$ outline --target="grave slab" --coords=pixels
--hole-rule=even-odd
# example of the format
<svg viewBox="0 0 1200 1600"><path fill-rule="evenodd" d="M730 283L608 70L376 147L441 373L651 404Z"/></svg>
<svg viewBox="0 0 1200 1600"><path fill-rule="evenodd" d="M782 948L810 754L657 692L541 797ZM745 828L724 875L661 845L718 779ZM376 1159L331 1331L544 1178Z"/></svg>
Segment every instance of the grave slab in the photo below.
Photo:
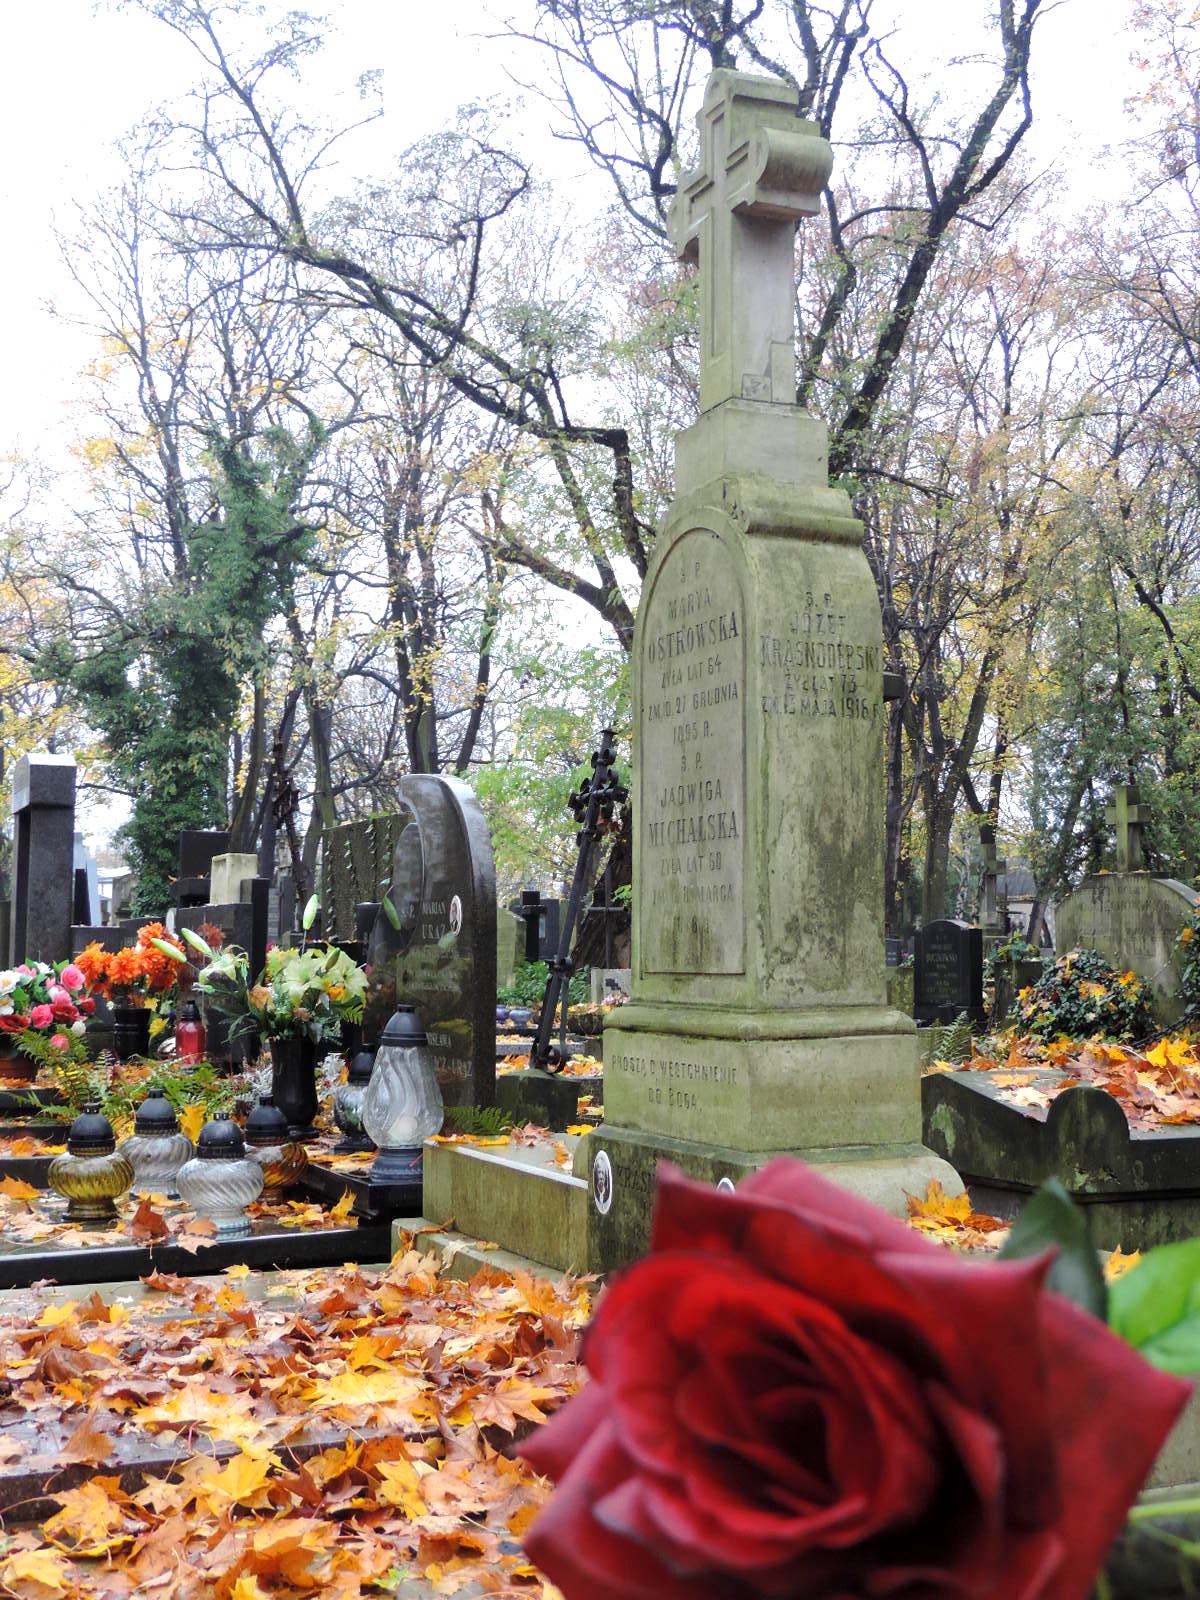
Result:
<svg viewBox="0 0 1200 1600"><path fill-rule="evenodd" d="M550 1145L489 1147L427 1143L424 1150L423 1211L433 1224L442 1224L542 1263L556 1271L582 1271L588 1257L587 1182L584 1176L556 1166ZM577 1153L579 1140L565 1135L561 1143Z"/></svg>
<svg viewBox="0 0 1200 1600"><path fill-rule="evenodd" d="M1086 1208L1097 1247L1130 1251L1200 1235L1200 1126L1171 1126L1156 1130L1131 1129L1121 1105L1103 1089L1082 1085L1066 1089L1052 1100L1044 1121L1027 1109L1005 1101L991 1071L932 1073L922 1080L924 1142L958 1169L977 1208L1004 1217L1014 1217L1030 1194L1049 1177L1058 1177L1077 1202ZM1054 1088L1068 1075L1049 1069L1029 1075L1032 1088Z"/></svg>

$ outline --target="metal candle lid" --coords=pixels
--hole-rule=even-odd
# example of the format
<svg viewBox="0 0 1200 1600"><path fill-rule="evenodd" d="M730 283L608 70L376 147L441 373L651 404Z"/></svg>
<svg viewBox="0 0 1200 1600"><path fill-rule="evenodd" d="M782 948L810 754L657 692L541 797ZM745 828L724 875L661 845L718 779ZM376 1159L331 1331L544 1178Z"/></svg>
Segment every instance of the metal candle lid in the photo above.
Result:
<svg viewBox="0 0 1200 1600"><path fill-rule="evenodd" d="M207 1123L201 1131L196 1148L196 1159L225 1160L237 1160L245 1157L245 1145L242 1134L236 1123L230 1119L217 1119Z"/></svg>
<svg viewBox="0 0 1200 1600"><path fill-rule="evenodd" d="M169 1136L179 1132L179 1124L173 1107L161 1088L150 1088L135 1115L134 1130L136 1134L150 1136Z"/></svg>
<svg viewBox="0 0 1200 1600"><path fill-rule="evenodd" d="M379 1041L380 1047L395 1046L402 1047L421 1046L427 1044L427 1036L417 1007L410 1005L398 1005L386 1024Z"/></svg>
<svg viewBox="0 0 1200 1600"><path fill-rule="evenodd" d="M67 1149L69 1154L78 1155L113 1152L117 1146L111 1122L101 1113L99 1100L88 1101L83 1111L72 1123L68 1136Z"/></svg>
<svg viewBox="0 0 1200 1600"><path fill-rule="evenodd" d="M370 1080L377 1052L376 1047L362 1048L355 1054L349 1066L347 1082L351 1084L366 1084Z"/></svg>
<svg viewBox="0 0 1200 1600"><path fill-rule="evenodd" d="M288 1121L280 1109L276 1107L272 1094L263 1094L247 1117L245 1127L245 1144L255 1147L268 1147L288 1142Z"/></svg>

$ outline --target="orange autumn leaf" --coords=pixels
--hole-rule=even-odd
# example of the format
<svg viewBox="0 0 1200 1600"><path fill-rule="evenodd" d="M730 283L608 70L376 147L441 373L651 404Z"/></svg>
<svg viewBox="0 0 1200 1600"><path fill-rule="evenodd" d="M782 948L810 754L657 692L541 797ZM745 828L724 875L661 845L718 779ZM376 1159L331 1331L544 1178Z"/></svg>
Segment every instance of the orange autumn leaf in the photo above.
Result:
<svg viewBox="0 0 1200 1600"><path fill-rule="evenodd" d="M24 1203L40 1200L43 1196L43 1192L25 1181L12 1176L5 1176L0 1182L0 1194L10 1199Z"/></svg>
<svg viewBox="0 0 1200 1600"><path fill-rule="evenodd" d="M100 1465L108 1460L112 1452L114 1442L110 1435L96 1428L90 1418L85 1417L70 1436L63 1447L60 1458L65 1463L77 1463L89 1465Z"/></svg>

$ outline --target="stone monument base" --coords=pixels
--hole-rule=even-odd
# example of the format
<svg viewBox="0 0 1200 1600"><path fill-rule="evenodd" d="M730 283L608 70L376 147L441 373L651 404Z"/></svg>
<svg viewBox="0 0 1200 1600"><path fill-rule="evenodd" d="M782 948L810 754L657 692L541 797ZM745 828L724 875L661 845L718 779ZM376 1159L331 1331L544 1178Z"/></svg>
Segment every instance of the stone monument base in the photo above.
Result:
<svg viewBox="0 0 1200 1600"><path fill-rule="evenodd" d="M698 1181L720 1184L724 1179L733 1184L781 1154L802 1160L821 1175L894 1215L905 1216L907 1195L924 1196L931 1178L939 1180L950 1195L962 1192L963 1184L949 1163L916 1142L902 1144L747 1150L704 1144L603 1124L584 1141L591 1165L588 1225L588 1264L591 1271L603 1274L627 1265L647 1252L658 1163L667 1160Z"/></svg>

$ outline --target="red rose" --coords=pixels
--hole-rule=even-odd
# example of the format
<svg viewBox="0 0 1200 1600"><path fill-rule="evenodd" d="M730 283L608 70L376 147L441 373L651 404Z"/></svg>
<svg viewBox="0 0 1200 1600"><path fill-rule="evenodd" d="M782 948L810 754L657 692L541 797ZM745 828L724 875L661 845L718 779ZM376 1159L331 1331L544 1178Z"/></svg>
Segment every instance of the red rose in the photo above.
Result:
<svg viewBox="0 0 1200 1600"><path fill-rule="evenodd" d="M73 1001L66 1001L54 1001L49 1008L55 1020L72 1022L78 1019L79 1013Z"/></svg>
<svg viewBox="0 0 1200 1600"><path fill-rule="evenodd" d="M535 1469L558 1479L558 1488L525 1540L531 1557L571 1600L751 1600L766 1596L816 1600L1082 1600L1191 1387L1154 1369L1096 1320L1041 1286L1050 1260L968 1263L788 1159L778 1159L726 1195L665 1169L660 1178L651 1255L618 1278L601 1301L584 1349L592 1381L521 1448Z"/></svg>
<svg viewBox="0 0 1200 1600"><path fill-rule="evenodd" d="M84 1015L90 1015L94 1014L96 1007L95 999L90 996L87 996L80 999L77 1003L77 1007L80 1013Z"/></svg>
<svg viewBox="0 0 1200 1600"><path fill-rule="evenodd" d="M0 1030L9 1033L19 1033L29 1026L29 1017L25 1015L9 1014L0 1017Z"/></svg>

